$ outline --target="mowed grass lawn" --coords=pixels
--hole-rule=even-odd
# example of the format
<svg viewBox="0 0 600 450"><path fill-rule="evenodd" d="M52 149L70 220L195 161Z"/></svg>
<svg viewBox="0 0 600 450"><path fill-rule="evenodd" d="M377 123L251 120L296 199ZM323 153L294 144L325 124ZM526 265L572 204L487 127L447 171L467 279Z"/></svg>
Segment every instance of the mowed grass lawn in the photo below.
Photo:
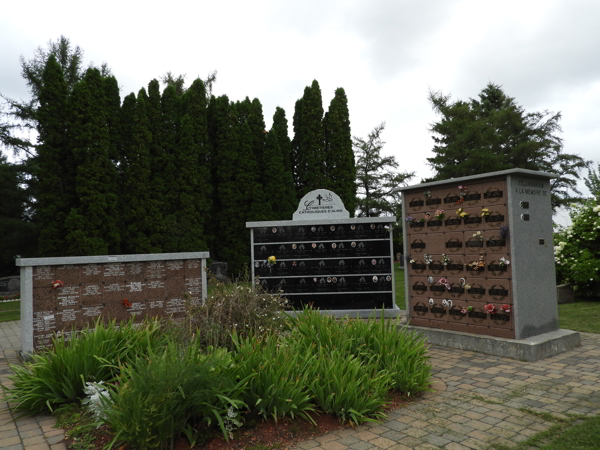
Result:
<svg viewBox="0 0 600 450"><path fill-rule="evenodd" d="M20 319L20 300L15 300L17 301L0 302L0 322L15 321Z"/></svg>
<svg viewBox="0 0 600 450"><path fill-rule="evenodd" d="M559 316L560 328L583 332L600 333L600 299L595 301L582 301L574 303L558 305L559 309Z"/></svg>

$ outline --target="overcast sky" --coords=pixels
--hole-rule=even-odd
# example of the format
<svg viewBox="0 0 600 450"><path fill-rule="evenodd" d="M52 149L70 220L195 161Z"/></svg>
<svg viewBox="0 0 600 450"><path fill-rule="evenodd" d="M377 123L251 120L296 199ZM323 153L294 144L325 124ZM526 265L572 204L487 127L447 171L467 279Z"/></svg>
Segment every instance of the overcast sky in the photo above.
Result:
<svg viewBox="0 0 600 450"><path fill-rule="evenodd" d="M562 111L564 150L594 161L595 168L600 160L600 25L600 2L596 0L535 1L521 0L486 1L476 0L314 1L256 0L252 1L88 2L0 0L0 45L0 92L10 97L29 98L26 86L20 75L19 55L31 59L34 49L64 35L84 50L86 64L107 62L120 85L122 98L168 71L187 75L188 84L198 76L204 78L212 70L218 71L215 95L227 94L231 100L257 97L263 106L266 123L270 127L276 106L284 107L291 127L295 101L302 96L304 88L316 78L321 86L325 111L337 87L343 87L348 95L352 135L366 136L375 125L386 121L385 152L395 155L402 169L418 173L414 183L431 174L425 158L431 156L432 140L428 128L437 119L427 100L428 89L440 90L462 100L476 97L489 81L502 85L504 91L528 111Z"/></svg>

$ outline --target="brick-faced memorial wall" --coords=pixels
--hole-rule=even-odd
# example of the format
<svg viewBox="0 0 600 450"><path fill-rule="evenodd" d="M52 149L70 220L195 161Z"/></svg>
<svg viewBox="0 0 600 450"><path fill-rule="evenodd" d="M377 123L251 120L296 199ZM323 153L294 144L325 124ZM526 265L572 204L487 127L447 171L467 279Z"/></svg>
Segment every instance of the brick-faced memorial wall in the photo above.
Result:
<svg viewBox="0 0 600 450"><path fill-rule="evenodd" d="M15 261L21 272L21 330L22 352L28 353L48 347L54 333L64 333L69 340L73 329L80 330L102 317L106 321L114 319L118 322L133 318L136 322L148 317L184 317L186 313L186 301L199 302L206 298L206 260L209 256L208 252L49 258L22 258Z"/></svg>
<svg viewBox="0 0 600 450"><path fill-rule="evenodd" d="M398 188L403 192L403 201L405 268L405 295L408 313L412 325L512 339L524 339L541 334L558 330L555 272L552 236L552 211L550 199L550 180L554 175L530 170L512 169L504 171ZM444 218L435 218L438 210L444 210Z"/></svg>

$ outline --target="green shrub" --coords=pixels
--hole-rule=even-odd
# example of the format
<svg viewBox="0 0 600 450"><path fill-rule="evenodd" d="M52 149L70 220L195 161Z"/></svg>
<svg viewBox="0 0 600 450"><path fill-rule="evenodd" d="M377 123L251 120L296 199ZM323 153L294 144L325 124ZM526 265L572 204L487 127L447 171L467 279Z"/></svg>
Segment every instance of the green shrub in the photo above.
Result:
<svg viewBox="0 0 600 450"><path fill-rule="evenodd" d="M225 349L216 349L207 355L201 354L199 345L192 341L185 349L170 341L162 352L151 351L147 357L139 357L131 365L122 367L116 383L112 386L110 400L100 399L104 408L104 420L116 434L111 446L117 443L129 443L139 449L172 448L173 440L184 432L189 436L202 427L218 424L225 438L229 438L233 423L239 423L236 418L238 409L246 405L241 401L247 380L236 381L231 371L232 361L231 355Z"/></svg>
<svg viewBox="0 0 600 450"><path fill-rule="evenodd" d="M288 302L278 294L265 292L258 286L253 290L249 281L235 281L225 284L215 282L211 283L210 293L203 305L190 305L188 309L188 315L184 321L175 322L171 321L166 328L171 336L176 340L182 343L188 342L193 339L204 346L223 347L233 350L234 346L231 336L234 331L240 336L265 336L269 334L276 333L284 328L285 317L282 313Z"/></svg>
<svg viewBox="0 0 600 450"><path fill-rule="evenodd" d="M600 290L600 206L596 205L594 200L590 200L581 205L574 205L571 213L572 225L565 228L560 227L554 235L554 247L557 281L561 283L571 283L578 296L598 297Z"/></svg>
<svg viewBox="0 0 600 450"><path fill-rule="evenodd" d="M9 378L13 381L13 386L7 388L3 386L5 401L11 402L13 409L25 415L51 411L57 406L76 401L84 396L85 383L89 381L95 382L112 380L118 372L117 366L135 359L137 355L145 353L150 345L158 345L159 323L149 322L139 328L131 321L117 326L115 321L105 324L98 320L93 328L87 328L74 339L66 341L64 336L54 337L52 349L37 355L32 355L33 363L11 366L15 374Z"/></svg>

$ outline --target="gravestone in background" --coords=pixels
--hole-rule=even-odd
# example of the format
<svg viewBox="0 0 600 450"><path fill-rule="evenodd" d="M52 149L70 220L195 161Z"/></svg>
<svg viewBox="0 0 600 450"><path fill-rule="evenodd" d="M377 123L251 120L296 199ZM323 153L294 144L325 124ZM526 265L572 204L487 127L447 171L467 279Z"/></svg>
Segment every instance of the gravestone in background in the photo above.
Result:
<svg viewBox="0 0 600 450"><path fill-rule="evenodd" d="M226 262L213 262L211 265L211 272L215 277L219 281L225 283L228 281L228 266Z"/></svg>

